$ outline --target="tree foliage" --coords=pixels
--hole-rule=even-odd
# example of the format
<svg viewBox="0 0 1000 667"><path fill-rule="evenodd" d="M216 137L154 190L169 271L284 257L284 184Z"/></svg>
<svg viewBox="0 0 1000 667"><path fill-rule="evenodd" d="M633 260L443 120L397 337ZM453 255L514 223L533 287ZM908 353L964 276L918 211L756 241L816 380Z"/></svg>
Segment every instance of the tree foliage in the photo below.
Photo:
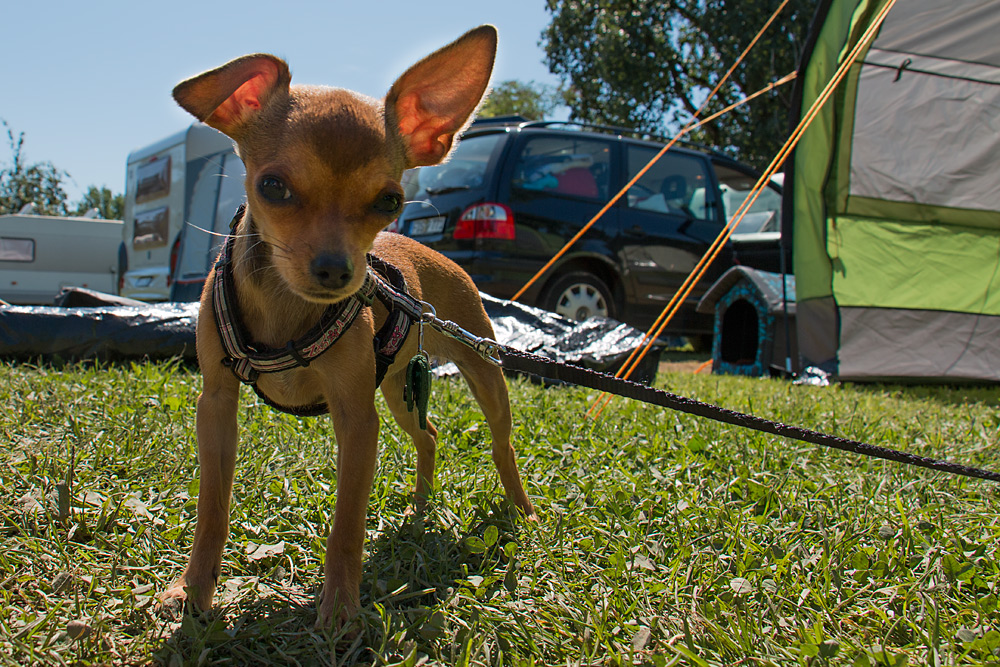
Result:
<svg viewBox="0 0 1000 667"><path fill-rule="evenodd" d="M35 207L35 213L47 215L65 215L67 211L66 203L67 195L62 185L63 179L69 177L67 173L55 167L51 162L27 163L24 154L24 133L16 134L5 121L0 120L6 132L12 160L0 172L0 214L19 212L25 205L33 203Z"/></svg>
<svg viewBox="0 0 1000 667"><path fill-rule="evenodd" d="M693 115L699 106L778 6L781 0L546 0L551 22L541 36L549 69L562 79L572 120L630 127L654 134L679 130ZM816 1L792 0L701 115L705 116L723 108L755 92L796 69ZM790 84L763 95L696 131L688 138L706 143L758 166L766 165L786 138L791 100Z"/></svg>
<svg viewBox="0 0 1000 667"><path fill-rule="evenodd" d="M519 115L530 120L540 120L551 114L561 101L558 90L554 87L532 81L527 83L516 80L506 80L496 85L477 114L481 117L492 117L512 115Z"/></svg>
<svg viewBox="0 0 1000 667"><path fill-rule="evenodd" d="M69 214L82 215L94 207L98 209L100 217L110 219L122 219L124 215L124 195L114 193L106 187L90 186L81 200L74 204L69 204L67 194L63 186L64 180L70 177L66 171L59 169L49 162L28 163L24 150L25 137L23 132L16 134L6 121L0 119L0 123L6 132L10 155L9 161L0 164L0 215L17 213L28 204L34 204L34 214L63 216Z"/></svg>
<svg viewBox="0 0 1000 667"><path fill-rule="evenodd" d="M80 202L76 206L75 215L83 215L92 209L97 209L99 217L112 220L122 220L124 216L124 197L121 193L115 194L107 187L90 186Z"/></svg>

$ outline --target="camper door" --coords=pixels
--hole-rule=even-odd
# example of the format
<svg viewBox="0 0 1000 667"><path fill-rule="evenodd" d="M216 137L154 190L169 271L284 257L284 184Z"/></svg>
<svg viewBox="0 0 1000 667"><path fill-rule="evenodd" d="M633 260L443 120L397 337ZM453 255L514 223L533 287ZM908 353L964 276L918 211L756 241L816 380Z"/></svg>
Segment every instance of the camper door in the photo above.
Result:
<svg viewBox="0 0 1000 667"><path fill-rule="evenodd" d="M182 233L180 249L170 298L174 301L184 301L197 300L206 276L220 249L223 241L229 232L229 225L238 206L244 199L244 167L239 157L228 151L189 164L189 183L193 183L187 220Z"/></svg>

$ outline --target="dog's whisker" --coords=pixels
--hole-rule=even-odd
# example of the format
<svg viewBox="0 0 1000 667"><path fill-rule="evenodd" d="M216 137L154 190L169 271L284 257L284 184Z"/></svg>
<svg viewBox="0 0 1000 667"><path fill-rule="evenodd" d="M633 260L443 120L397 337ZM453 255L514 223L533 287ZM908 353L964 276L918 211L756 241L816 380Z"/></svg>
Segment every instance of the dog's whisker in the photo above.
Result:
<svg viewBox="0 0 1000 667"><path fill-rule="evenodd" d="M262 243L266 243L273 251L280 251L287 254L285 256L292 256L294 253L291 247L273 238L266 237L262 234L258 233Z"/></svg>
<svg viewBox="0 0 1000 667"><path fill-rule="evenodd" d="M185 225L198 231L215 237L226 238L230 236L233 236L237 238L246 238L255 235L255 233L245 234L235 234L218 232L204 228L189 221L185 221Z"/></svg>
<svg viewBox="0 0 1000 667"><path fill-rule="evenodd" d="M249 273L247 275L248 278L255 278L258 274L262 274L274 268L270 265L264 265L255 268Z"/></svg>
<svg viewBox="0 0 1000 667"><path fill-rule="evenodd" d="M419 203L434 209L435 213L439 215L442 213L431 201L427 199L421 200L412 200L404 201L404 205L409 204L415 203Z"/></svg>
<svg viewBox="0 0 1000 667"><path fill-rule="evenodd" d="M420 203L424 204L431 205L431 203L429 199L415 199L413 200L407 200L403 202L404 205L409 204L416 203Z"/></svg>
<svg viewBox="0 0 1000 667"><path fill-rule="evenodd" d="M245 262L250 263L256 251L262 246L267 246L270 250L272 257L282 259L289 260L293 257L290 251L286 252L282 246L277 246L266 241L261 234L255 233L247 236L257 236L258 240L246 247L236 260L240 262ZM266 262L261 265L253 269L247 276L252 277L259 273L269 269L274 269L271 264Z"/></svg>
<svg viewBox="0 0 1000 667"><path fill-rule="evenodd" d="M280 256L288 258L294 257L295 253L290 247L272 244L268 241L267 244L271 249L273 256Z"/></svg>
<svg viewBox="0 0 1000 667"><path fill-rule="evenodd" d="M237 259L240 261L246 260L252 256L254 252L259 246L263 244L263 241L259 240L248 245Z"/></svg>

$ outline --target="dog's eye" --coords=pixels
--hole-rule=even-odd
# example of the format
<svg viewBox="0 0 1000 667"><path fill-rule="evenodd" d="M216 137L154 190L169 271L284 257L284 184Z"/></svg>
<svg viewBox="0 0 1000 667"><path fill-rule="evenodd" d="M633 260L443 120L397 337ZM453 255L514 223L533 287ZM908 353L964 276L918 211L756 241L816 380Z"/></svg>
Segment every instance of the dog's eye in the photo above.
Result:
<svg viewBox="0 0 1000 667"><path fill-rule="evenodd" d="M278 202L291 198L291 192L280 179L272 176L265 176L259 183L258 190L263 198L269 201Z"/></svg>
<svg viewBox="0 0 1000 667"><path fill-rule="evenodd" d="M402 200L400 196L394 193L387 193L380 196L376 201L374 205L375 209L383 213L394 214L398 212L402 204Z"/></svg>

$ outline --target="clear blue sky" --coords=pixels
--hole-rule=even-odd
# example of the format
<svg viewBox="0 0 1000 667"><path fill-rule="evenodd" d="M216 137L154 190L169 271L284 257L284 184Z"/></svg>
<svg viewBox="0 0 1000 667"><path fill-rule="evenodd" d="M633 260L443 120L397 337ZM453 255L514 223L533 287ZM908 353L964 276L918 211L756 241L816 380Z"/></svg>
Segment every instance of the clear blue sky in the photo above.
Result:
<svg viewBox="0 0 1000 667"><path fill-rule="evenodd" d="M3 36L0 40L0 117L25 136L25 153L29 162L49 161L72 175L65 188L73 201L90 185L106 186L117 192L123 191L127 153L183 129L191 120L170 98L171 88L182 79L246 53L271 52L289 61L294 81L350 88L379 98L411 63L477 25L490 22L499 28L500 44L494 82L510 79L556 83L543 63L539 37L549 18L542 0L509 0L503 3L468 0L380 1L177 2L49 0L5 3L2 15ZM0 148L0 164L10 160L5 136Z"/></svg>

